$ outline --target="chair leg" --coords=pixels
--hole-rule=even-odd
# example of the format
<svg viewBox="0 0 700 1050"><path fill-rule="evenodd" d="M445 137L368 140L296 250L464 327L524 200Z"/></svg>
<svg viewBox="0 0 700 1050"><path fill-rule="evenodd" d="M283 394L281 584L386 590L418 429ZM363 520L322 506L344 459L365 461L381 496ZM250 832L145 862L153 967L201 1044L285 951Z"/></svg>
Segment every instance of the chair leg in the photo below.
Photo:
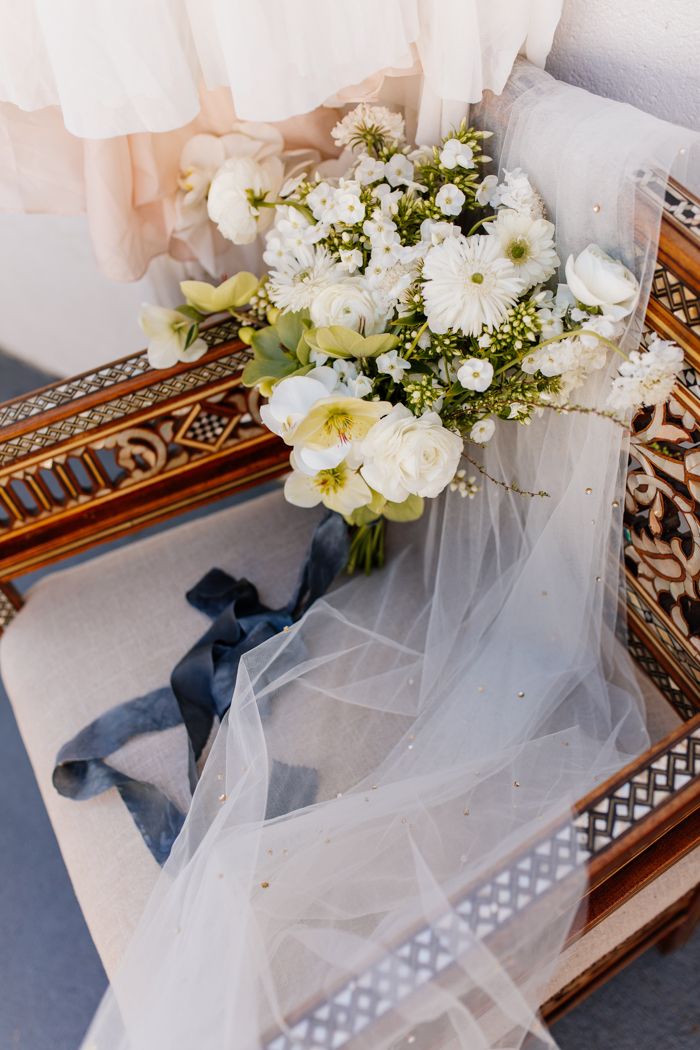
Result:
<svg viewBox="0 0 700 1050"><path fill-rule="evenodd" d="M657 946L662 955L666 955L685 945L689 941L700 921L700 884L691 898L682 922L657 942Z"/></svg>

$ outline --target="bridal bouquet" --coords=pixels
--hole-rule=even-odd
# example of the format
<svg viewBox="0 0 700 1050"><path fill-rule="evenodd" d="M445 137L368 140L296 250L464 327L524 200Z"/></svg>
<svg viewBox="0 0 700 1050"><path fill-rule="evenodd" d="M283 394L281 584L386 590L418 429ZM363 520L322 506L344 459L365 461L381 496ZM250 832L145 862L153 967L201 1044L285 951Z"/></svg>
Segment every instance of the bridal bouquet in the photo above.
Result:
<svg viewBox="0 0 700 1050"><path fill-rule="evenodd" d="M603 367L639 297L635 275L594 244L565 264L567 283L554 292L547 287L560 264L543 201L521 170L483 177L482 141L490 135L462 124L437 146L407 147L402 116L383 108L361 104L332 131L348 165L343 177L297 176L280 188L280 179L254 160L227 166L212 180L207 207L224 235L243 244L267 228L266 276L261 280L242 272L216 288L201 282L182 282L188 305L176 312L145 306L140 320L151 341L152 360L162 362L164 345L177 357L205 352L197 327L204 314L228 309L245 322L240 334L255 354L243 373L244 384L258 386L269 402L260 410L265 424L290 446L292 471L284 487L288 501L307 508L322 502L357 527L351 560L380 561L382 520L407 521L421 516L424 498L434 498L448 486L471 498L479 488L460 466L466 441L487 444L500 421L527 424L546 408L562 409L590 373ZM608 401L611 410L620 411L667 400L683 356L678 346L654 337L646 350L633 352L620 368Z"/></svg>

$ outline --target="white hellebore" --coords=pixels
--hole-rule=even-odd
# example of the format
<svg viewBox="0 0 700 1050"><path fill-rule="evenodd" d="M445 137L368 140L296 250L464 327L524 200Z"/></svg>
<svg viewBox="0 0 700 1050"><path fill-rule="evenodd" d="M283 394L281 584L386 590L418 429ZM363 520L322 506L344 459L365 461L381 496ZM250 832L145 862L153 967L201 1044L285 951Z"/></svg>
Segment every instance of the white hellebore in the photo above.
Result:
<svg viewBox="0 0 700 1050"><path fill-rule="evenodd" d="M224 237L236 244L247 244L253 242L258 233L268 228L275 217L275 208L264 207L262 202L272 203L277 197L284 178L284 165L279 157L273 156L260 163L248 156L239 156L227 160L218 171L211 184L208 200L208 214Z"/></svg>
<svg viewBox="0 0 700 1050"><path fill-rule="evenodd" d="M403 404L394 405L390 413L372 427L359 448L365 462L360 471L367 484L391 502L403 503L411 494L430 498L435 497L453 480L463 449L463 443L460 437L445 428L436 412L428 412L417 418Z"/></svg>
<svg viewBox="0 0 700 1050"><path fill-rule="evenodd" d="M369 503L372 498L372 493L357 471L350 468L346 462L341 462L333 468L319 470L313 477L299 469L298 454L293 453L290 457L293 469L293 474L286 479L284 490L285 498L292 504L306 508L315 506L321 502L330 509L344 515L350 515L355 510Z"/></svg>
<svg viewBox="0 0 700 1050"><path fill-rule="evenodd" d="M195 361L207 351L207 345L203 339L197 338L187 346L188 335L193 325L192 320L180 312L151 304L144 303L139 315L139 323L142 330L149 340L148 351L148 360L151 367L159 369L173 367L178 361L187 362Z"/></svg>
<svg viewBox="0 0 700 1050"><path fill-rule="evenodd" d="M603 314L617 321L628 315L635 307L639 292L639 285L633 274L620 262L612 259L597 245L591 244L575 259L572 254L566 262L566 275L568 286L577 300L586 306L601 308Z"/></svg>
<svg viewBox="0 0 700 1050"><path fill-rule="evenodd" d="M473 153L472 149L455 138L446 141L440 155L440 161L443 166L451 170L458 166L465 168L474 168Z"/></svg>
<svg viewBox="0 0 700 1050"><path fill-rule="evenodd" d="M269 429L289 443L299 423L305 418L315 402L330 395L335 388L338 381L338 374L330 367L316 367L310 375L288 377L277 384L267 404L261 407L260 412L262 420Z"/></svg>
<svg viewBox="0 0 700 1050"><path fill-rule="evenodd" d="M389 374L396 382L400 382L403 378L404 371L408 370L411 366L409 362L399 356L398 351L396 349L380 354L376 359L377 368L379 372Z"/></svg>
<svg viewBox="0 0 700 1050"><path fill-rule="evenodd" d="M445 215L459 215L466 200L465 194L459 188L452 184L446 184L438 192L435 199L436 204Z"/></svg>
<svg viewBox="0 0 700 1050"><path fill-rule="evenodd" d="M495 422L493 418L489 417L481 420L473 426L470 432L470 440L481 443L485 443L489 441L495 430Z"/></svg>
<svg viewBox="0 0 700 1050"><path fill-rule="evenodd" d="M493 366L489 361L481 359L470 358L462 364L457 373L457 377L462 386L467 389L482 392L486 390L491 384L494 372Z"/></svg>
<svg viewBox="0 0 700 1050"><path fill-rule="evenodd" d="M341 325L367 336L383 333L387 317L386 308L373 296L372 291L364 277L350 277L340 282L330 284L320 290L310 302L311 319L315 327L329 327L333 325Z"/></svg>

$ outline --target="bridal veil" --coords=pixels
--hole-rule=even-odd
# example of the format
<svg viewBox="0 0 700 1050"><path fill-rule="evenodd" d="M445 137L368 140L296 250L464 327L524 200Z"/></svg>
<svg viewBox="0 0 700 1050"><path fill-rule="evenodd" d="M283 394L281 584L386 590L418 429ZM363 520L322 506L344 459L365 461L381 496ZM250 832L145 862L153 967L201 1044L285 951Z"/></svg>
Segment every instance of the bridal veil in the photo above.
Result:
<svg viewBox="0 0 700 1050"><path fill-rule="evenodd" d="M553 1044L536 1012L585 884L585 867L572 849L568 874L548 896L548 913L525 908L513 922L488 905L500 934L490 941L488 916L465 927L450 983L420 979L421 953L404 958L404 984L416 994L366 992L382 1024L370 1023L371 1010L319 1013L327 1020L298 1026L306 1008L356 979L415 928L438 930L462 892L517 848L569 814L573 803L648 744L642 703L625 649L616 641L621 517L626 444L624 428L593 412L549 413L525 428L499 423L487 450L466 448L492 477L547 496L523 496L480 478L481 490L473 501L448 491L430 504L421 522L391 527L387 566L372 576L340 583L293 628L248 653L184 827L119 972L85 1040L90 1050L290 1050L294 1047L444 1047L467 1050ZM671 170L691 189L699 171L696 136L637 111L555 81L526 62L519 62L499 99L488 95L477 117L494 132L492 153L502 168L523 167L546 202L562 261L594 241L637 273L643 292L623 344L629 351L639 340L652 274L661 215L660 187ZM316 769L320 791L315 805L265 822L268 784L273 761ZM579 392L583 408L602 407L610 378L597 372Z"/></svg>

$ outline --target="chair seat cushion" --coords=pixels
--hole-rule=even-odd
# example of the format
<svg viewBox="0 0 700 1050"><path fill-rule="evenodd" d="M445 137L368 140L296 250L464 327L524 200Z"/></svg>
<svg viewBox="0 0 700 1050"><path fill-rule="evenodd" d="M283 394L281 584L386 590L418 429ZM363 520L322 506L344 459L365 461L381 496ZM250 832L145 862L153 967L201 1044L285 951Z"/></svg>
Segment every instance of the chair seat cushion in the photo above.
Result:
<svg viewBox="0 0 700 1050"><path fill-rule="evenodd" d="M175 664L212 623L185 601L185 593L212 567L221 568L235 577L245 576L259 588L261 600L274 609L289 601L319 513L288 505L280 490L102 555L82 565L45 576L29 591L27 603L1 639L0 652L2 675L75 891L108 974L113 974L160 871L115 787L91 800L76 802L57 794L51 779L57 753L64 744L100 714L115 705L167 684ZM108 763L135 778L153 782L184 811L190 803L186 730L181 726L135 738L110 757Z"/></svg>
<svg viewBox="0 0 700 1050"><path fill-rule="evenodd" d="M287 504L279 491L178 527L42 579L30 591L26 605L3 636L0 646L2 675L75 891L108 975L113 974L160 872L115 787L90 801L76 802L58 795L51 780L57 752L75 734L108 708L167 684L174 665L209 626L210 620L187 603L184 595L212 566L238 577L245 576L258 587L262 601L275 609L289 599L320 511L302 510ZM552 995L686 892L691 870L684 862L651 885L565 953L547 994ZM189 806L188 751L184 725L163 732L139 736L109 757L109 763L130 776L157 784L183 811ZM653 739L658 739L680 723L677 716L640 671Z"/></svg>

